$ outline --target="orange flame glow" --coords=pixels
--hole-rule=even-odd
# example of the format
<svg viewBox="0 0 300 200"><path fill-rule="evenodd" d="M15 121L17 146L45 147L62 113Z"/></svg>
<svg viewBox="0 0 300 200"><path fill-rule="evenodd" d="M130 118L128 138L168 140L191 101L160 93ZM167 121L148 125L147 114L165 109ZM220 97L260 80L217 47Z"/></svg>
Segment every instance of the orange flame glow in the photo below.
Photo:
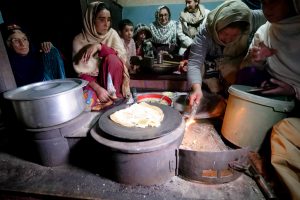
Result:
<svg viewBox="0 0 300 200"><path fill-rule="evenodd" d="M194 119L188 119L186 122L186 129L192 124L196 122Z"/></svg>

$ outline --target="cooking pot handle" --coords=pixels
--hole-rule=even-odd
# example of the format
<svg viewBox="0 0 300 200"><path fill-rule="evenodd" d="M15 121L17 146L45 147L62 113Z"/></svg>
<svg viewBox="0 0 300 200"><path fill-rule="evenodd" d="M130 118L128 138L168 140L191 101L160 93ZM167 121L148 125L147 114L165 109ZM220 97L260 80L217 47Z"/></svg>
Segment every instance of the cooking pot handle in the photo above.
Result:
<svg viewBox="0 0 300 200"><path fill-rule="evenodd" d="M81 79L82 81L82 87L83 87L87 86L89 82L85 80Z"/></svg>
<svg viewBox="0 0 300 200"><path fill-rule="evenodd" d="M82 88L88 85L89 82L83 79L77 78L68 78L66 79L71 80L80 84L79 87L83 87Z"/></svg>

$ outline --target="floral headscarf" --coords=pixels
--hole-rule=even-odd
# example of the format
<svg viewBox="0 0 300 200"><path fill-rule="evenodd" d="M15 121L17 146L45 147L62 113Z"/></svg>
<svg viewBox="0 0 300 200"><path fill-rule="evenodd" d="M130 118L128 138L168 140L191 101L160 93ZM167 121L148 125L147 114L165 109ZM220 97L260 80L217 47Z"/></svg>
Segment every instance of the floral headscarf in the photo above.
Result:
<svg viewBox="0 0 300 200"><path fill-rule="evenodd" d="M152 34L152 40L154 43L163 44L176 44L176 39L177 33L176 22L173 20L171 20L171 14L169 11L168 7L163 5L164 6L159 6L155 13L155 22L152 22L149 26L150 30ZM159 21L159 13L161 9L167 9L169 13L169 23L165 25L162 25Z"/></svg>

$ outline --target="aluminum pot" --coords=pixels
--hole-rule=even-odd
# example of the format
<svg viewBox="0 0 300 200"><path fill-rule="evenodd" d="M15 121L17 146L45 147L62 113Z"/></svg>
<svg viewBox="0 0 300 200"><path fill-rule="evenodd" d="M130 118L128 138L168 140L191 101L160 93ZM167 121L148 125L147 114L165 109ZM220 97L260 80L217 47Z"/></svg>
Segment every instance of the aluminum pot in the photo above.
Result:
<svg viewBox="0 0 300 200"><path fill-rule="evenodd" d="M17 117L20 122L27 128L42 128L49 127L64 123L75 118L85 110L85 102L83 96L83 89L81 89L89 83L83 79L74 79L59 79L35 83L27 85L8 91L4 93L4 98L11 101Z"/></svg>

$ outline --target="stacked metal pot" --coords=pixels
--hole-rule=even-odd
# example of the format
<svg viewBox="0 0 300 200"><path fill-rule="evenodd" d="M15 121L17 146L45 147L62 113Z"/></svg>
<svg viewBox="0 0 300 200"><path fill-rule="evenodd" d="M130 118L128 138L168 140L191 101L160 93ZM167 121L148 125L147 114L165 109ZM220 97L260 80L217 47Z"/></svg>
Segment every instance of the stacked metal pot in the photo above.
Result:
<svg viewBox="0 0 300 200"><path fill-rule="evenodd" d="M49 127L61 124L73 119L83 112L85 105L82 88L88 83L81 79L58 79L56 80L40 82L27 85L5 92L4 97L12 102L18 120L27 128L42 128Z"/></svg>

